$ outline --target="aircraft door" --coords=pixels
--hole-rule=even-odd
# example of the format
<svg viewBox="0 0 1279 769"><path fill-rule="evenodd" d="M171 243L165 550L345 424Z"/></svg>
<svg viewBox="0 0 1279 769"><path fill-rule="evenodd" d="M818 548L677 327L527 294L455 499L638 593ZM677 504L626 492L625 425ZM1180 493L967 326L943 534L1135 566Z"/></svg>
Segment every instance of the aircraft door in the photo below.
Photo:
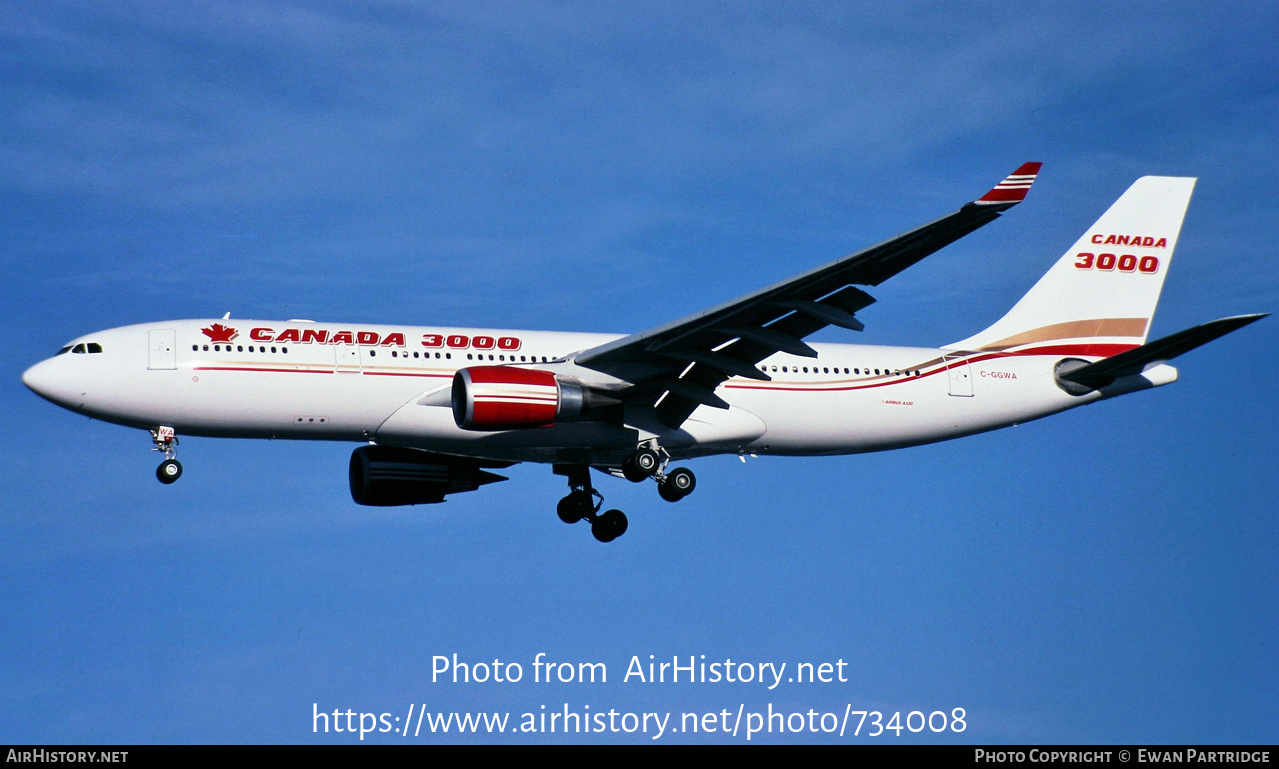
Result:
<svg viewBox="0 0 1279 769"><path fill-rule="evenodd" d="M149 333L148 340L149 348L148 369L155 370L171 370L176 369L176 332L172 329L151 329Z"/></svg>
<svg viewBox="0 0 1279 769"><path fill-rule="evenodd" d="M944 359L947 365L949 395L963 397L970 397L974 395L968 361L963 356L955 355L945 355Z"/></svg>
<svg viewBox="0 0 1279 769"><path fill-rule="evenodd" d="M360 373L361 369L361 361L359 348L355 345L339 344L334 346L335 356L335 370L339 373Z"/></svg>

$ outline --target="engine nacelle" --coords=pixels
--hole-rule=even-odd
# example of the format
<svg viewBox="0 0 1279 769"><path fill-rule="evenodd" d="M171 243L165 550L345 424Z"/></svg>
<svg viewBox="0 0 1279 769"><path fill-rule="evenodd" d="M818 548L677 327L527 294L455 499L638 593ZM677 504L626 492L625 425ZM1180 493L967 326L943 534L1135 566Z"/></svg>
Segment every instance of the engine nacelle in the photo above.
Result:
<svg viewBox="0 0 1279 769"><path fill-rule="evenodd" d="M359 505L388 506L442 503L446 494L472 491L485 484L506 480L505 477L481 469L478 463L461 458L404 448L384 446L362 446L352 453L349 469L349 481L352 498ZM489 463L488 466L505 466L511 463Z"/></svg>
<svg viewBox="0 0 1279 769"><path fill-rule="evenodd" d="M483 431L504 430L545 426L560 420L581 416L590 404L590 391L580 384L562 379L547 371L500 366L475 366L456 371L452 387L452 405L455 421L461 429Z"/></svg>

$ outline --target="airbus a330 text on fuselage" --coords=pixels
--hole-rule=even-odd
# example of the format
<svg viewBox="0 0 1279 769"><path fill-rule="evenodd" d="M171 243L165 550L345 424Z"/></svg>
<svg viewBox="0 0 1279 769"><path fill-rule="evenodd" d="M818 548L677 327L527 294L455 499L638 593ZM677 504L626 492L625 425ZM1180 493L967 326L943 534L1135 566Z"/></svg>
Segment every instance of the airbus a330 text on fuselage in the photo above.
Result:
<svg viewBox="0 0 1279 769"><path fill-rule="evenodd" d="M984 196L911 232L703 312L630 336L499 329L393 326L220 318L143 323L87 334L25 372L24 383L41 396L78 414L150 431L155 448L166 454L156 476L170 484L182 474L174 453L179 435L360 441L348 464L352 498L365 506L432 503L504 478L492 471L520 462L548 463L569 482L557 512L564 522L589 521L595 538L609 542L627 530L627 517L617 509L600 512L602 497L592 483L590 468L637 482L655 480L659 495L674 503L694 491L694 473L669 462L716 454L834 455L884 450L944 440L1019 423L1118 395L1174 382L1178 373L1166 361L1264 315L1227 317L1148 343L1148 331L1195 183L1193 178L1143 177L1134 183L1003 318L981 333L940 348L807 343L804 338L829 325L862 331L856 314L875 300L860 287L874 286L988 222L1024 199L1041 165L1027 162Z"/></svg>

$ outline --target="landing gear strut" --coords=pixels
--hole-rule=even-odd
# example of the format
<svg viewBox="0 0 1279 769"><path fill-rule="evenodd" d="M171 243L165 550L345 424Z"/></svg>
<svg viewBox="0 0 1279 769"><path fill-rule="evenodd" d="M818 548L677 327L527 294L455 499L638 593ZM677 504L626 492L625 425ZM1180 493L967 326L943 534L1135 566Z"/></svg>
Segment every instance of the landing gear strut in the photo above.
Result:
<svg viewBox="0 0 1279 769"><path fill-rule="evenodd" d="M175 448L178 442L174 428L165 426L161 426L150 431L153 439L154 451L160 451L164 453L165 458L156 471L156 476L160 482L167 485L175 482L182 475L182 466L176 458Z"/></svg>
<svg viewBox="0 0 1279 769"><path fill-rule="evenodd" d="M599 513L604 498L592 486L590 478L590 469L588 465L555 465L554 472L568 476L570 493L559 502L557 508L557 516L566 523L572 524L585 519L591 524L592 535L600 542L610 542L624 534L628 526L628 521L624 513L615 509Z"/></svg>

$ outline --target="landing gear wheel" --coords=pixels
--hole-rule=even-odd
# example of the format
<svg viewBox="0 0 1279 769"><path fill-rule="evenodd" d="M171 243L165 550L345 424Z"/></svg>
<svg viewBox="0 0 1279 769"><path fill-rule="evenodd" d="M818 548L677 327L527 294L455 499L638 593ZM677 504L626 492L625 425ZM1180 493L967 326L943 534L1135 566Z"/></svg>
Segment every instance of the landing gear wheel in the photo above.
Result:
<svg viewBox="0 0 1279 769"><path fill-rule="evenodd" d="M564 523L573 524L591 515L595 509L592 493L582 490L572 492L560 500L557 507L557 515Z"/></svg>
<svg viewBox="0 0 1279 769"><path fill-rule="evenodd" d="M637 469L633 457L628 457L622 461L621 469L623 476L628 480L634 483L638 483L647 479L649 475L644 473Z"/></svg>
<svg viewBox="0 0 1279 769"><path fill-rule="evenodd" d="M175 459L170 458L163 461L157 469L156 474L159 481L164 484L171 484L180 478L182 471L182 465Z"/></svg>
<svg viewBox="0 0 1279 769"><path fill-rule="evenodd" d="M624 534L628 527L628 521L623 511L612 509L596 517L591 526L593 536L599 541L605 543L610 542Z"/></svg>
<svg viewBox="0 0 1279 769"><path fill-rule="evenodd" d="M629 481L638 482L654 475L662 464L661 456L653 448L641 447L623 462L622 467L623 474Z"/></svg>
<svg viewBox="0 0 1279 769"><path fill-rule="evenodd" d="M659 495L668 502L677 502L693 492L696 486L696 480L694 474L686 468L680 466L668 473L659 483Z"/></svg>

